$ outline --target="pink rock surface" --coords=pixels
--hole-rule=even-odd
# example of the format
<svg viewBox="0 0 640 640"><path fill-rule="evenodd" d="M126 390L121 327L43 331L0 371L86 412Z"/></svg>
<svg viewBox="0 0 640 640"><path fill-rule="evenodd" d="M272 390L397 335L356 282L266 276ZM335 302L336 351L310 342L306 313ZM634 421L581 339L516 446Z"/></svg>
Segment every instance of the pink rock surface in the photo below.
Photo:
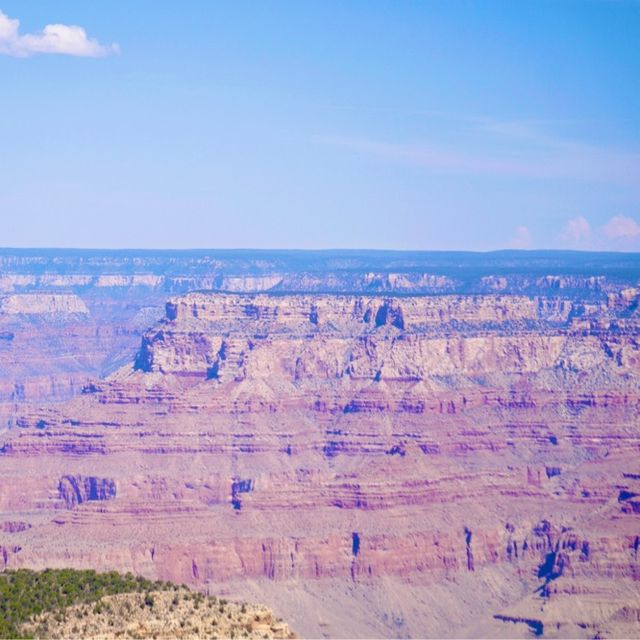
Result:
<svg viewBox="0 0 640 640"><path fill-rule="evenodd" d="M578 635L638 633L633 611L640 611L639 509L640 485L640 341L637 291L590 307L569 298L509 295L410 297L193 293L170 300L165 319L145 334L135 361L63 405L26 409L3 440L0 456L1 563L10 567L70 566L130 570L219 592L248 593L278 610L300 634L314 636L425 636L498 634L497 628L525 637L540 627ZM599 615L580 618L580 602L600 602Z"/></svg>

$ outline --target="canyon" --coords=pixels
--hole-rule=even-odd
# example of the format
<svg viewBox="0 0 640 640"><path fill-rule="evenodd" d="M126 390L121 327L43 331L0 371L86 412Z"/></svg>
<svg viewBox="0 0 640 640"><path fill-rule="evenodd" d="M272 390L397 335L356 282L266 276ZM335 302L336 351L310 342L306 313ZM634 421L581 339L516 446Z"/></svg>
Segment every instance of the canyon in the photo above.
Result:
<svg viewBox="0 0 640 640"><path fill-rule="evenodd" d="M498 293L530 295L562 292L588 300L598 300L636 284L640 262L635 254L581 254L578 260L571 252L496 252L487 254L430 252L364 251L297 251L199 250L179 251L0 249L0 429L9 426L22 405L64 401L74 396L94 378L106 376L133 359L143 331L162 317L167 297L195 290L228 292L387 293L395 295L484 294Z"/></svg>
<svg viewBox="0 0 640 640"><path fill-rule="evenodd" d="M432 254L380 252L55 252L3 250L0 261L0 567L116 569L190 585L209 593L265 603L303 637L640 637L640 257L634 254L581 254L542 252L479 254Z"/></svg>

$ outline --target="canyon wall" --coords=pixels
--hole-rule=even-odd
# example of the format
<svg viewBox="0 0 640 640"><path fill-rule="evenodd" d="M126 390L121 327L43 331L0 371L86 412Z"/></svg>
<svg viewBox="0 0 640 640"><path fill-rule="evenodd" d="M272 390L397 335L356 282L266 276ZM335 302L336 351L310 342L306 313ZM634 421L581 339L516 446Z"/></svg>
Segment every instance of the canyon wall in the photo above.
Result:
<svg viewBox="0 0 640 640"><path fill-rule="evenodd" d="M75 398L63 404L22 405L0 443L0 559L6 567L85 566L137 571L152 577L185 582L213 592L242 593L270 604L303 634L316 637L427 636L638 636L640 629L640 456L640 337L639 293L632 280L590 275L569 287L541 286L535 296L498 286L491 292L412 296L363 293L189 293L169 299L163 319L142 334L137 354L116 372L84 384Z"/></svg>
<svg viewBox="0 0 640 640"><path fill-rule="evenodd" d="M621 300L637 287L640 259L636 254L578 254L570 252L500 252L481 254L455 252L195 250L191 251L0 249L0 431L13 424L21 407L66 400L78 394L91 379L103 377L130 360L139 346L141 333L161 317L167 297L195 290L253 293L263 291L281 295L292 292L376 295L443 294L537 296L573 298L592 311L610 299ZM483 313L492 312L486 304ZM557 309L560 318L565 311Z"/></svg>

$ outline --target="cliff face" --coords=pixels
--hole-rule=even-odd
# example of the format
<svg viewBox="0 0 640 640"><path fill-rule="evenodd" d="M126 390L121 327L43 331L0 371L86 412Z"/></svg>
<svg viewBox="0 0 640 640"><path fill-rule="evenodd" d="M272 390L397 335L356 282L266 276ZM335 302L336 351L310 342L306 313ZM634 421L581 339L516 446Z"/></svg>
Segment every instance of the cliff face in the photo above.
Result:
<svg viewBox="0 0 640 640"><path fill-rule="evenodd" d="M276 373L289 381L350 378L366 381L422 381L435 376L533 372L552 367L563 357L567 365L586 349L596 366L604 358L606 348L627 354L614 336L600 340L594 335L583 336L584 329L572 330L570 317L575 313L570 301L510 296L451 296L390 298L355 296L251 296L190 294L167 304L167 323L145 335L135 368L145 371L227 379L264 378ZM609 322L606 309L602 307L602 322Z"/></svg>
<svg viewBox="0 0 640 640"><path fill-rule="evenodd" d="M77 295L61 294L30 293L32 294L10 295L0 299L0 313L11 315L61 315L89 314L89 311L83 301Z"/></svg>
<svg viewBox="0 0 640 640"><path fill-rule="evenodd" d="M66 400L74 396L92 380L120 366L131 358L139 342L142 329L160 315L159 310L148 306L145 298L131 302L115 300L109 296L99 299L91 295L36 292L0 296L0 432L13 424L22 407Z"/></svg>
<svg viewBox="0 0 640 640"><path fill-rule="evenodd" d="M632 254L579 254L556 252L500 252L489 254L346 251L119 251L0 249L0 431L15 424L16 417L24 406L61 402L74 396L94 378L103 377L131 359L139 345L141 332L161 317L167 297L199 289L222 292L314 293L321 307L326 294L388 295L449 294L448 303L440 302L422 310L421 323L473 322L468 315L480 313L486 322L501 322L504 310L495 294L509 296L509 314L519 305L529 306L521 318L536 316L530 301L540 295L555 306L556 321L563 321L569 308L553 298L559 294L583 305L582 315L592 313L611 302L626 309L638 283L640 257ZM446 304L457 304L454 318ZM246 320L256 319L248 309ZM310 313L307 298L303 313ZM404 317L394 319L400 328ZM410 304L403 312L411 315ZM460 305L467 299L467 311Z"/></svg>
<svg viewBox="0 0 640 640"><path fill-rule="evenodd" d="M292 295L192 293L169 300L164 320L145 333L135 361L106 379L87 384L80 396L65 404L24 411L3 441L0 456L0 509L8 525L0 528L1 559L6 566L86 566L121 569L260 599L284 614L302 635L525 635L541 631L547 635L637 634L640 569L638 527L640 488L640 357L638 292L628 288L597 301L574 295L451 295L427 297L364 295Z"/></svg>

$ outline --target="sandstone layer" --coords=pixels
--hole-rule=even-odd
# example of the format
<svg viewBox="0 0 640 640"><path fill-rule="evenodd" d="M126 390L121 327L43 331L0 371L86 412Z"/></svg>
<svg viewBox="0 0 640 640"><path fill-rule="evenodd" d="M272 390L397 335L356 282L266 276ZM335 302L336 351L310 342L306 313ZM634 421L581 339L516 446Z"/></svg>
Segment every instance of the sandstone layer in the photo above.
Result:
<svg viewBox="0 0 640 640"><path fill-rule="evenodd" d="M267 603L303 635L318 637L531 635L586 636L640 636L640 464L639 459L640 358L638 290L628 287L593 300L589 295L522 295L508 294L416 296L192 293L169 300L164 320L145 333L135 359L106 379L92 381L68 404L25 410L3 440L0 456L1 557L4 566L118 568Z"/></svg>

